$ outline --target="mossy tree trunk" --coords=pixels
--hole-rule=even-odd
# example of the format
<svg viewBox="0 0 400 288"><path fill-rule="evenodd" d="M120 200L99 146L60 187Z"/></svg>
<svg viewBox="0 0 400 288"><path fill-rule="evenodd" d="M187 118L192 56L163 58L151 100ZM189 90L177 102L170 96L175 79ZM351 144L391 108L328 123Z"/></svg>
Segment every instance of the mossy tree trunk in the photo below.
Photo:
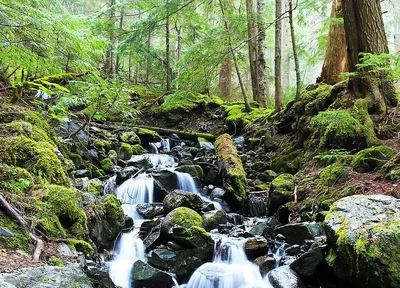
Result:
<svg viewBox="0 0 400 288"><path fill-rule="evenodd" d="M331 17L328 39L327 47L323 66L321 74L321 80L326 83L331 85L336 83L340 81L339 75L349 71L349 66L345 33L344 25L341 23L342 15L342 0L334 0L332 4Z"/></svg>
<svg viewBox="0 0 400 288"><path fill-rule="evenodd" d="M276 0L275 5L275 22L276 20L275 29L275 111L278 112L282 110L282 81L281 64L281 60L282 32L282 20L281 22L282 14L282 0Z"/></svg>
<svg viewBox="0 0 400 288"><path fill-rule="evenodd" d="M385 32L381 9L380 0L343 0L343 14L345 31L348 50L349 62L349 72L357 72L356 65L360 63L360 59L359 54L363 52L378 55L384 53L389 53L388 44ZM374 78L380 81L376 84L366 77L356 76L351 79L349 85L355 94L361 96L372 95L372 101L376 106L382 99L387 106L397 106L397 96L394 84L386 72L375 72ZM362 71L367 73L369 71Z"/></svg>
<svg viewBox="0 0 400 288"><path fill-rule="evenodd" d="M293 8L292 1L293 0L289 0L289 20L291 36L293 54L294 62L295 62L296 80L296 100L300 99L301 85L300 66L298 56L296 40L294 28L293 14L293 10L297 8L297 6Z"/></svg>

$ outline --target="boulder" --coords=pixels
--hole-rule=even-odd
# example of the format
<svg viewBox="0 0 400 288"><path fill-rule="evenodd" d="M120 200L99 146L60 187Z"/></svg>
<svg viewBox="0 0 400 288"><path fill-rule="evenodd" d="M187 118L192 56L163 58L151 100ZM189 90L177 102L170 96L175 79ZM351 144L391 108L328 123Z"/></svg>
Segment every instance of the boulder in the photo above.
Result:
<svg viewBox="0 0 400 288"><path fill-rule="evenodd" d="M269 281L271 284L273 288L304 288L305 286L302 281L300 277L292 270L286 266L282 266L272 270L267 276Z"/></svg>
<svg viewBox="0 0 400 288"><path fill-rule="evenodd" d="M269 255L265 256L261 256L255 259L254 262L255 264L259 266L259 268L260 272L263 277L269 272L275 268L276 268L277 265L276 260L273 256Z"/></svg>
<svg viewBox="0 0 400 288"><path fill-rule="evenodd" d="M174 283L171 275L161 270L157 269L142 261L138 259L134 264L132 268L132 287L149 287L164 288L168 288L173 287Z"/></svg>
<svg viewBox="0 0 400 288"><path fill-rule="evenodd" d="M298 244L303 244L307 240L312 240L316 237L325 235L324 229L320 223L312 222L300 222L302 223L289 224L276 228L275 231L276 234L282 234L285 238L286 242L291 245Z"/></svg>
<svg viewBox="0 0 400 288"><path fill-rule="evenodd" d="M119 185L126 181L127 180L133 175L137 173L139 170L140 169L134 166L130 166L123 169L123 170L116 173L116 184Z"/></svg>
<svg viewBox="0 0 400 288"><path fill-rule="evenodd" d="M356 171L361 173L370 172L383 165L395 155L394 151L392 148L385 146L374 147L365 149L357 153L351 164Z"/></svg>
<svg viewBox="0 0 400 288"><path fill-rule="evenodd" d="M249 259L254 259L256 258L267 254L269 249L267 240L263 237L259 236L260 237L256 237L247 239L244 245L244 249L246 254Z"/></svg>
<svg viewBox="0 0 400 288"><path fill-rule="evenodd" d="M180 207L173 210L165 216L162 222L162 226L161 226L163 235L183 245L190 247L200 248L209 246L211 242L211 237L209 233L207 233L203 227L203 223L202 218L198 213L191 209L184 207Z"/></svg>
<svg viewBox="0 0 400 288"><path fill-rule="evenodd" d="M214 210L205 213L202 215L203 223L203 227L207 230L205 231L210 231L213 229L217 228L219 224L223 224L227 223L227 219L226 212L223 210Z"/></svg>
<svg viewBox="0 0 400 288"><path fill-rule="evenodd" d="M259 217L266 214L266 202L264 198L262 197L250 197L249 202L250 215L253 217Z"/></svg>
<svg viewBox="0 0 400 288"><path fill-rule="evenodd" d="M162 214L163 214L164 211L163 206L158 205L160 204L148 203L142 203L144 204L139 204L135 207L137 208L137 212L142 215L145 219L151 219Z"/></svg>
<svg viewBox="0 0 400 288"><path fill-rule="evenodd" d="M235 225L239 225L243 224L243 216L239 214L235 213L228 213L226 214L227 218L228 222L229 222Z"/></svg>
<svg viewBox="0 0 400 288"><path fill-rule="evenodd" d="M290 268L295 271L299 275L302 277L306 277L313 276L317 270L319 266L324 260L324 253L326 249L326 245L318 247L317 247L306 252L299 257L291 264L290 263Z"/></svg>
<svg viewBox="0 0 400 288"><path fill-rule="evenodd" d="M174 190L174 191L170 193L164 198L163 203L165 212L169 212L179 207L186 207L196 211L200 212L205 203L204 202L199 195L196 194L191 192L187 192L182 190Z"/></svg>
<svg viewBox="0 0 400 288"><path fill-rule="evenodd" d="M86 261L85 271L87 276L88 276L93 284L94 287L103 288L114 288L116 287L110 277L107 270L103 267L92 261Z"/></svg>
<svg viewBox="0 0 400 288"><path fill-rule="evenodd" d="M350 286L365 287L400 287L400 275L399 271L400 255L400 200L390 196L378 195L367 196L361 195L355 195L340 199L333 204L324 222L329 244L333 248L330 252L328 263L333 269L336 276L351 282Z"/></svg>
<svg viewBox="0 0 400 288"><path fill-rule="evenodd" d="M267 205L267 216L271 216L275 214L280 206L285 204L291 201L293 201L294 197L293 191L294 189L294 176L290 174L281 174L276 178L272 181L269 193Z"/></svg>
<svg viewBox="0 0 400 288"><path fill-rule="evenodd" d="M72 287L91 288L92 285L90 280L81 269L78 264L69 264L62 267L54 266L44 266L33 268L25 268L13 273L0 273L0 287L13 288L25 288L32 287L38 288L61 287Z"/></svg>
<svg viewBox="0 0 400 288"><path fill-rule="evenodd" d="M152 249L148 255L148 259L149 263L153 265L155 267L162 269L170 269L174 267L176 260L177 254L173 251L165 249L154 249L153 251Z"/></svg>
<svg viewBox="0 0 400 288"><path fill-rule="evenodd" d="M150 232L148 233L143 242L147 250L153 249L155 247L162 242L161 229L161 224L159 224L151 228ZM141 229L143 227L143 223L142 225Z"/></svg>
<svg viewBox="0 0 400 288"><path fill-rule="evenodd" d="M178 172L187 173L191 175L191 176L200 180L203 179L204 175L202 168L198 165L181 165L183 166L179 166L174 170Z"/></svg>
<svg viewBox="0 0 400 288"><path fill-rule="evenodd" d="M157 202L163 202L164 197L169 193L177 188L177 181L176 174L172 171L166 169L162 170L157 169L152 171L151 174L155 181L154 182L154 201Z"/></svg>

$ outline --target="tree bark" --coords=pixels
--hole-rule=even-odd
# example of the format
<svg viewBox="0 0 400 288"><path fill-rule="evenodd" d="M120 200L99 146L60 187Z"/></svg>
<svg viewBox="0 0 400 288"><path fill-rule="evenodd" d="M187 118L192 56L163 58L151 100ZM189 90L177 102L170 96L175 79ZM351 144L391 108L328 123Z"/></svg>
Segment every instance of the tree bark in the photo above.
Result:
<svg viewBox="0 0 400 288"><path fill-rule="evenodd" d="M151 64L151 57L150 53L151 47L151 39L152 27L150 27L148 28L147 41L147 48L146 65L146 71L145 82L148 84L150 80L150 76Z"/></svg>
<svg viewBox="0 0 400 288"><path fill-rule="evenodd" d="M344 26L339 19L342 15L342 0L334 0L332 4L331 16L331 20L328 39L326 52L323 66L321 74L321 80L326 83L331 85L336 83L340 81L340 76L341 74L349 71L349 66L347 48Z"/></svg>
<svg viewBox="0 0 400 288"><path fill-rule="evenodd" d="M380 0L343 0L343 7L344 24L349 58L349 72L357 72L356 65L360 62L359 53L364 52L378 55L389 52L388 45L383 22ZM375 104L382 99L385 101L386 106L397 106L397 96L393 81L388 76L385 72L375 72L374 78L379 79L379 84L375 84L366 78L359 75L352 78L349 84L349 86L357 96L365 96L373 93ZM378 85L378 90L373 88ZM368 73L367 70L361 72Z"/></svg>
<svg viewBox="0 0 400 288"><path fill-rule="evenodd" d="M246 93L242 79L237 61L236 55L234 50L233 47L231 36L228 23L225 17L224 6L223 8L222 0L219 0L219 3L221 11L223 18L225 29L227 33L228 38L228 42L232 57L232 59L234 64L238 79L242 94L245 104L245 108L246 112L250 112L252 110L251 109Z"/></svg>
<svg viewBox="0 0 400 288"><path fill-rule="evenodd" d="M282 86L281 81L282 83L281 74L281 52L282 30L281 22L282 6L282 0L275 0L275 16L276 20L275 29L275 111L278 112L282 110Z"/></svg>
<svg viewBox="0 0 400 288"><path fill-rule="evenodd" d="M221 67L219 73L219 81L218 85L220 92L223 96L228 97L231 95L232 83L232 62L231 58L228 54L224 59L221 65Z"/></svg>
<svg viewBox="0 0 400 288"><path fill-rule="evenodd" d="M168 8L169 2L169 0L166 0L167 10L166 25L166 35L165 52L166 54L165 59L166 79L166 91L169 92L171 91L171 85L172 77L171 72L170 53L170 20Z"/></svg>
<svg viewBox="0 0 400 288"><path fill-rule="evenodd" d="M257 61L258 53L257 34L258 32L256 18L256 14L257 10L256 9L255 0L246 0L247 29L248 33L248 54L250 67L250 71L252 87L253 100L259 103L259 88L257 74L258 76L258 65Z"/></svg>
<svg viewBox="0 0 400 288"><path fill-rule="evenodd" d="M258 90L259 96L258 94L259 103L261 107L267 107L269 100L269 83L267 73L267 67L265 57L265 27L264 23L265 9L265 0L257 0L257 11L259 18L257 22L258 30L257 53L258 51L257 60L257 74Z"/></svg>
<svg viewBox="0 0 400 288"><path fill-rule="evenodd" d="M300 71L298 55L297 50L295 33L294 28L293 13L293 9L292 0L289 0L289 19L291 35L291 40L292 44L293 54L295 64L296 78L296 98L294 99L298 100L300 98L301 86L301 82Z"/></svg>

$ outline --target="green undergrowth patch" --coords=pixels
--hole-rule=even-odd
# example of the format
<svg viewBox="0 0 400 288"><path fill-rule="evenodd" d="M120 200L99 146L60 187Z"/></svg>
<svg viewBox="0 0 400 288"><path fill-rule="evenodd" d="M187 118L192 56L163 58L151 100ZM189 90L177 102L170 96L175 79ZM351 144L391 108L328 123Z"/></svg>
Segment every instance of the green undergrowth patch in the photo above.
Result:
<svg viewBox="0 0 400 288"><path fill-rule="evenodd" d="M253 108L251 112L246 112L244 103L237 102L230 105L225 105L223 106L225 110L226 114L226 122L229 124L233 124L237 126L245 127L245 126L250 124L259 118L267 116L273 113L273 109Z"/></svg>

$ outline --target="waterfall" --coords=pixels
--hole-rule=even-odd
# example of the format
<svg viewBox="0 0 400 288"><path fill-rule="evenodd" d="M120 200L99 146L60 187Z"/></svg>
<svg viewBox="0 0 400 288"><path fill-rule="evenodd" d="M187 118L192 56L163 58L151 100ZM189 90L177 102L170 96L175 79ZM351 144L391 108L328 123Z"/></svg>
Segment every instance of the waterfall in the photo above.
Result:
<svg viewBox="0 0 400 288"><path fill-rule="evenodd" d="M115 257L112 261L108 263L109 273L111 278L116 285L125 288L132 288L131 279L131 269L134 263L138 260L146 261L144 244L138 235L140 227L143 222L141 215L137 213L136 208L137 204L153 202L153 179L145 174L141 174L135 178L125 181L122 185L117 188L116 193L117 197L121 202L125 214L133 218L135 227L129 233L122 233L117 241L115 252Z"/></svg>
<svg viewBox="0 0 400 288"><path fill-rule="evenodd" d="M201 194L198 189L193 178L190 174L181 172L174 171L177 177L177 183L178 189L185 191L194 193L198 195L206 202L211 203L214 205L215 209L222 209L222 208L221 204L215 201L210 200L209 198Z"/></svg>
<svg viewBox="0 0 400 288"><path fill-rule="evenodd" d="M259 267L248 260L243 249L244 240L236 240L225 238L222 239L216 242L214 249L214 258L212 263L206 263L197 269L191 277L185 288L246 288L250 287L254 288L261 287L266 288L271 287L268 282L263 279L259 271Z"/></svg>
<svg viewBox="0 0 400 288"><path fill-rule="evenodd" d="M170 143L168 138L164 138L159 142L155 142L157 143L151 142L149 143L149 147L150 153L155 154L159 154L159 147L163 153L167 153L170 152Z"/></svg>
<svg viewBox="0 0 400 288"><path fill-rule="evenodd" d="M151 142L150 141L149 146L150 153L155 154L159 154L158 148L156 144L156 143Z"/></svg>

